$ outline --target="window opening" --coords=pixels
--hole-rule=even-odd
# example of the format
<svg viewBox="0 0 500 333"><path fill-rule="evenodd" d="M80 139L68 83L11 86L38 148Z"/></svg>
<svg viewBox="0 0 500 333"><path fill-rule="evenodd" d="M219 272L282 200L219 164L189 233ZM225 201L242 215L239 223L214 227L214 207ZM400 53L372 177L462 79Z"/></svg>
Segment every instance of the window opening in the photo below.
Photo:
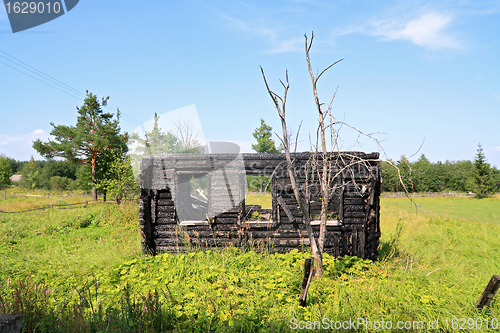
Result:
<svg viewBox="0 0 500 333"><path fill-rule="evenodd" d="M207 173L199 173L195 174L191 173L185 174L178 174L177 177L178 196L177 201L177 212L178 218L182 225L192 224L195 222L202 222L208 220L209 213L208 211L210 194L209 187L209 177Z"/></svg>

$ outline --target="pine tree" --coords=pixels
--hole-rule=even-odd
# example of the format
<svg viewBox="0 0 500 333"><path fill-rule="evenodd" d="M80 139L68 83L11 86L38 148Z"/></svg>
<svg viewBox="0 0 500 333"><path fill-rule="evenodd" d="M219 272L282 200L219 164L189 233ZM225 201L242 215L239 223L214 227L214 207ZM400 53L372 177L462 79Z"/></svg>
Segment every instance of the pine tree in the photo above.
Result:
<svg viewBox="0 0 500 333"><path fill-rule="evenodd" d="M272 138L272 127L266 124L262 118L261 121L261 125L254 131L253 136L257 140L257 144L252 144L252 149L259 153L278 153L280 150L276 148L274 140Z"/></svg>
<svg viewBox="0 0 500 333"><path fill-rule="evenodd" d="M474 167L473 176L475 187L476 197L481 198L488 196L488 195L491 190L490 165L486 161L481 144L479 144L478 147L474 162Z"/></svg>
<svg viewBox="0 0 500 333"><path fill-rule="evenodd" d="M103 112L102 107L106 106L109 97L103 98L101 102L98 101L97 96L87 91L87 96L82 107L77 108L79 114L76 126L57 125L51 124L54 127L50 134L55 137L55 141L50 141L45 143L38 140L34 142L33 148L46 158L52 158L56 156L66 158L67 160L80 162L90 167L92 174L92 195L93 201L97 201L97 191L95 187L98 175L98 164L101 159L101 165L107 162L101 158L108 151L113 150L127 151L128 133L121 134L119 124L119 110L116 119L113 119L113 114Z"/></svg>

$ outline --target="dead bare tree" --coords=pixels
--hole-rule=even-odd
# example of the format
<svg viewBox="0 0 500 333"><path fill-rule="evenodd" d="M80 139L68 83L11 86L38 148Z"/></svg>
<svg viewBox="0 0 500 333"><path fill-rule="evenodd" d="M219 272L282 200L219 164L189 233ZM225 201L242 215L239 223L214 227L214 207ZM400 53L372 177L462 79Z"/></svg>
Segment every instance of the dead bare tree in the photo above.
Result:
<svg viewBox="0 0 500 333"><path fill-rule="evenodd" d="M261 71L267 90L273 101L281 121L283 137L280 140L283 146L284 151L287 164L288 174L294 194L296 200L303 216L315 263L316 274L322 276L323 274L322 254L314 237L311 222L308 203L306 195L301 190L297 184L296 174L290 152L290 140L288 133L286 118L286 102L289 86L288 70L286 73L286 84L280 80L281 83L284 89L283 97L272 91L268 84L263 68L261 67Z"/></svg>
<svg viewBox="0 0 500 333"><path fill-rule="evenodd" d="M337 93L335 92L329 105L327 105L321 102L317 90L317 84L322 75L336 64L344 59L341 59L334 62L321 71L317 76L314 75L310 59L310 52L314 38L314 34L312 34L309 42L307 35L305 35L305 50L308 68L312 83L315 104L319 117L319 128L322 153L321 155L322 165L320 185L321 187L322 201L320 219L320 231L318 239L318 245L320 253L323 253L323 248L326 228L328 204L331 196L329 189L331 169L326 143L326 132L325 120L331 111L331 105ZM332 136L333 134L333 127L329 127L332 129ZM326 106L326 110L322 109Z"/></svg>
<svg viewBox="0 0 500 333"><path fill-rule="evenodd" d="M337 187L331 185L333 181L341 177L342 173L355 165L364 162L355 159L338 163L338 159L343 159L338 142L338 133L335 129L336 124L341 126L344 122L337 122L332 114L331 107L336 95L336 90L329 104L322 103L319 97L317 86L318 82L322 75L343 59L333 62L316 75L314 74L310 58L310 51L315 37L312 33L310 40L305 34L305 50L308 69L311 79L315 104L319 119L316 148L312 158L305 173L305 182L304 186L299 186L290 151L290 140L286 117L286 101L290 85L287 70L285 82L279 80L284 89L282 97L274 92L269 86L264 71L261 66L262 74L267 90L273 101L281 121L282 127L282 137L280 137L285 153L289 178L294 195L302 214L314 258L316 275L323 276L323 268L322 259L328 214L328 205ZM316 173L320 186L321 204L320 219L320 229L318 239L314 237L312 226L309 206L311 198L309 184L315 182ZM331 160L331 155L327 146L327 131L330 131L330 150L338 153L335 161ZM333 170L332 165L341 165L340 169Z"/></svg>
<svg viewBox="0 0 500 333"><path fill-rule="evenodd" d="M365 137L376 142L380 150L384 150L379 140L372 133L365 133L357 128L343 121L338 121L333 114L332 107L337 91L335 90L329 103L324 103L320 100L317 88L318 81L325 73L344 59L337 60L315 75L311 64L310 53L314 38L312 33L310 40L305 34L305 50L308 69L311 79L316 111L318 112L319 120L316 138L316 143L310 163L306 164L309 169L305 171L305 184L299 185L297 171L294 166L290 151L291 141L286 119L286 104L288 92L290 87L288 74L286 70L285 82L279 80L284 90L282 97L274 92L269 86L262 66L261 72L268 92L274 103L282 124L282 136L277 135L282 143L286 159L288 174L295 198L302 214L314 258L316 275L323 276L323 271L322 257L329 211L328 206L335 192L346 184L336 184L336 181L342 179L343 173L350 173L354 186L358 187L355 180L355 169L363 167L369 169L371 160L364 160L355 154L341 153L339 138L340 127L347 127L358 133L358 138ZM319 181L321 201L319 237L315 238L312 230L310 211L311 193L309 185ZM395 164L389 163L398 170L399 179L409 199L414 203L403 181L399 168ZM330 138L329 148L327 142L327 132L329 132Z"/></svg>
<svg viewBox="0 0 500 333"><path fill-rule="evenodd" d="M177 136L179 139L183 148L188 149L193 147L197 148L201 145L198 140L198 134L200 133L195 133L193 128L191 124L187 121L174 121L174 124L177 130Z"/></svg>

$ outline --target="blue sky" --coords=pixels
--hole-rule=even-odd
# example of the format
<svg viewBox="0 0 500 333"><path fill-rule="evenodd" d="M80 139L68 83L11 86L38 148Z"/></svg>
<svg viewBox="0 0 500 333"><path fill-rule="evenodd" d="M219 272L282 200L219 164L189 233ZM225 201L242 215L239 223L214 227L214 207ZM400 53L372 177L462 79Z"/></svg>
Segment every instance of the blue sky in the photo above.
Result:
<svg viewBox="0 0 500 333"><path fill-rule="evenodd" d="M118 106L122 114L121 128L129 132L159 114L194 104L207 141L231 141L239 144L243 151L251 151L252 133L262 118L276 130L280 129L279 119L263 83L259 66L264 68L270 84L278 93L287 68L291 85L287 107L289 124L295 132L302 121L298 145L300 150L308 149L310 137L315 135L317 120L304 50L304 33L314 31L315 40L311 54L314 69L319 70L340 58L345 59L322 77L319 86L320 98L328 102L338 86L338 91L333 107L334 115L367 133L376 133L384 148L383 158L398 159L401 155L424 154L432 161L473 159L478 145L482 143L488 162L500 168L500 1L347 1L298 0L294 1L108 1L82 0L72 11L52 21L24 32L12 34L4 6L0 10L0 153L19 159L39 158L31 148L31 142L37 138L47 139L52 127L50 123L71 125L76 122L76 107L82 104L86 89L99 96L110 96L109 107L113 112ZM366 139L356 142L356 134L344 128L341 133L343 149L375 151L378 146ZM40 77L36 69L50 76Z"/></svg>

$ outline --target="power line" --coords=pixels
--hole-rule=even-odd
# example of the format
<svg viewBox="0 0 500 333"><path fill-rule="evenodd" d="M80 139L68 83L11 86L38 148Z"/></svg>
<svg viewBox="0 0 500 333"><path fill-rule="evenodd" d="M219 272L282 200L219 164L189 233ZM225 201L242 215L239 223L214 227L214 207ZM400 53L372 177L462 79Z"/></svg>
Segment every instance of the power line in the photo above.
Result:
<svg viewBox="0 0 500 333"><path fill-rule="evenodd" d="M3 58L14 63L15 63L12 59L19 63L15 65L17 65L28 70L36 75L41 76L64 88L72 91L75 92L80 95L82 93L81 92L74 88L66 84L47 74L39 70L20 60L0 50L0 54L1 53L9 57L9 58L6 57L2 55L0 55Z"/></svg>
<svg viewBox="0 0 500 333"><path fill-rule="evenodd" d="M42 83L61 92L81 101L86 97L80 91L44 72L28 64L5 52L1 50L0 51L3 55L0 54L0 57L10 62L12 64L9 64L1 60L0 62L6 66L17 71ZM135 125L141 125L142 123L136 119L120 112L123 120ZM105 104L104 108L113 111L111 107Z"/></svg>
<svg viewBox="0 0 500 333"><path fill-rule="evenodd" d="M36 77L32 75L10 65L0 60L0 64L1 63L13 69L30 77L44 84L60 91L72 97L79 99L81 99L81 97L73 95L68 92L61 89Z"/></svg>

